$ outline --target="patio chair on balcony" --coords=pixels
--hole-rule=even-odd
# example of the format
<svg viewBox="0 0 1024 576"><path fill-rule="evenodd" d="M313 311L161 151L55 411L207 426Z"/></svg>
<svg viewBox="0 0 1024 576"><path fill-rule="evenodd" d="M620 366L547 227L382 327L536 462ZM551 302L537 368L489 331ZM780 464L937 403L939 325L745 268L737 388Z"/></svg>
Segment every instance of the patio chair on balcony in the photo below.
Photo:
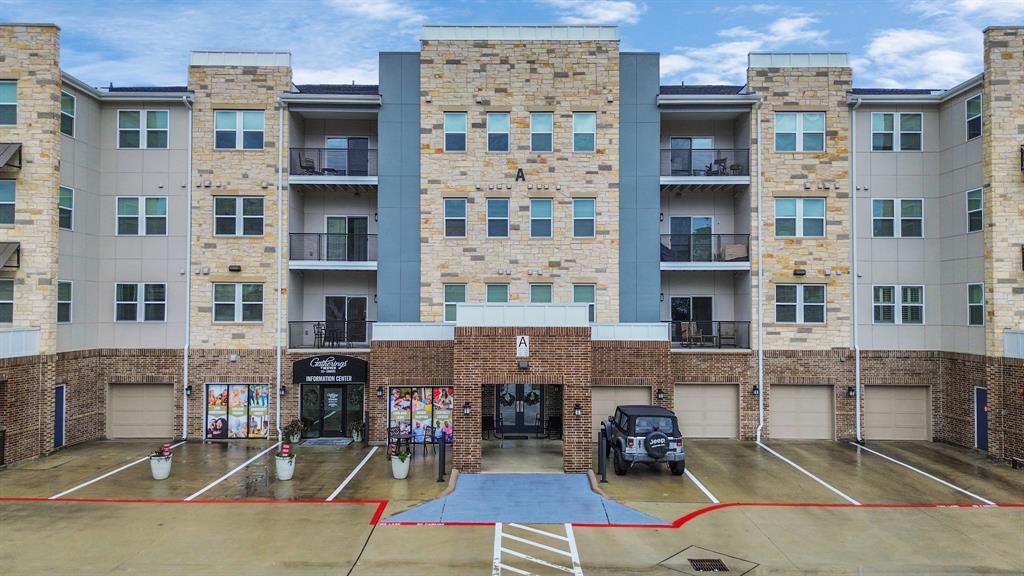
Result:
<svg viewBox="0 0 1024 576"><path fill-rule="evenodd" d="M728 346L736 348L737 344L737 327L735 322L719 322L719 343L720 347Z"/></svg>
<svg viewBox="0 0 1024 576"><path fill-rule="evenodd" d="M316 163L315 159L300 152L299 155L299 167L303 174L308 175L317 175Z"/></svg>
<svg viewBox="0 0 1024 576"><path fill-rule="evenodd" d="M323 323L318 322L313 324L314 338L314 348L322 348L324 345L324 337L325 327Z"/></svg>

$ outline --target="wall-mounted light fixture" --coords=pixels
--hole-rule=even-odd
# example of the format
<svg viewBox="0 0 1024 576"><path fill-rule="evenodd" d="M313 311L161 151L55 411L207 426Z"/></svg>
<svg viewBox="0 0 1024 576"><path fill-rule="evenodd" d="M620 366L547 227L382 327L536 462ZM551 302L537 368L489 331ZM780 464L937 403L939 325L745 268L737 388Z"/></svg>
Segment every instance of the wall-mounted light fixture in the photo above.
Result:
<svg viewBox="0 0 1024 576"><path fill-rule="evenodd" d="M755 396L759 396L760 394L760 390L759 386L755 384L752 388L752 395Z"/></svg>
<svg viewBox="0 0 1024 576"><path fill-rule="evenodd" d="M847 389L847 397L852 398L856 397L856 388L853 386L849 386Z"/></svg>
<svg viewBox="0 0 1024 576"><path fill-rule="evenodd" d="M377 398L380 399L384 397L384 390L382 386L378 386L376 389L375 393Z"/></svg>
<svg viewBox="0 0 1024 576"><path fill-rule="evenodd" d="M582 407L580 403L575 403L574 406L574 415L579 418L582 414Z"/></svg>
<svg viewBox="0 0 1024 576"><path fill-rule="evenodd" d="M470 416L471 414L471 405L469 401L467 401L463 404L462 411L464 416Z"/></svg>
<svg viewBox="0 0 1024 576"><path fill-rule="evenodd" d="M187 385L184 390L186 395L187 396L191 396L192 392L192 385Z"/></svg>
<svg viewBox="0 0 1024 576"><path fill-rule="evenodd" d="M374 214L374 221L377 222L378 222L378 214L376 211Z"/></svg>
<svg viewBox="0 0 1024 576"><path fill-rule="evenodd" d="M529 368L529 360L525 358L519 358L521 359L517 359L517 365L519 369L521 369L525 370Z"/></svg>
<svg viewBox="0 0 1024 576"><path fill-rule="evenodd" d="M378 296L375 292L373 299L373 300L375 304L378 303Z"/></svg>
<svg viewBox="0 0 1024 576"><path fill-rule="evenodd" d="M241 272L242 269L240 265L234 264L233 265L229 265L228 270L231 272Z"/></svg>
<svg viewBox="0 0 1024 576"><path fill-rule="evenodd" d="M664 220L664 213L662 212L660 213L659 214L659 222L663 222Z"/></svg>
<svg viewBox="0 0 1024 576"><path fill-rule="evenodd" d="M282 397L286 396L287 392L287 388L284 384L280 386L279 395Z"/></svg>
<svg viewBox="0 0 1024 576"><path fill-rule="evenodd" d="M660 295L660 302L664 302L665 296L663 292L661 292Z"/></svg>
<svg viewBox="0 0 1024 576"><path fill-rule="evenodd" d="M658 401L663 401L665 398L665 394L663 390L659 388L655 391L655 396Z"/></svg>
<svg viewBox="0 0 1024 576"><path fill-rule="evenodd" d="M794 269L793 271L793 275L803 277L801 276L806 276L806 270L804 269Z"/></svg>

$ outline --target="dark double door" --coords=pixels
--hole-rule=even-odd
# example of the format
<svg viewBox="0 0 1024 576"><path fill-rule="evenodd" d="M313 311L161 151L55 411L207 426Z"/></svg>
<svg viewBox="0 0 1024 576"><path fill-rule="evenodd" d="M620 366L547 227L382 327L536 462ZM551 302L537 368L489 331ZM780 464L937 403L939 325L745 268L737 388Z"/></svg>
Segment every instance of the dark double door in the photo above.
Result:
<svg viewBox="0 0 1024 576"><path fill-rule="evenodd" d="M543 414L543 390L541 386L528 384L507 384L497 386L496 395L496 414L498 415L500 431L505 434L529 434L538 433L542 430Z"/></svg>
<svg viewBox="0 0 1024 576"><path fill-rule="evenodd" d="M337 437L350 436L352 429L362 425L364 384L302 384L301 418L306 427L304 437Z"/></svg>

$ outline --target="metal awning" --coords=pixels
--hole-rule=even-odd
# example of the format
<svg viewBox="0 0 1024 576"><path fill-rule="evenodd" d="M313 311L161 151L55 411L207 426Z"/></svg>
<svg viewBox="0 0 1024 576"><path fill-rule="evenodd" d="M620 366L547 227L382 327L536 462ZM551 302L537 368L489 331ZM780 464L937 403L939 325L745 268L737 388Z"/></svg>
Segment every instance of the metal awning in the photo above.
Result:
<svg viewBox="0 0 1024 576"><path fill-rule="evenodd" d="M20 242L0 242L0 265L4 269L16 269L20 267Z"/></svg>
<svg viewBox="0 0 1024 576"><path fill-rule="evenodd" d="M10 167L17 168L21 168L21 143L0 143L0 168L6 168Z"/></svg>

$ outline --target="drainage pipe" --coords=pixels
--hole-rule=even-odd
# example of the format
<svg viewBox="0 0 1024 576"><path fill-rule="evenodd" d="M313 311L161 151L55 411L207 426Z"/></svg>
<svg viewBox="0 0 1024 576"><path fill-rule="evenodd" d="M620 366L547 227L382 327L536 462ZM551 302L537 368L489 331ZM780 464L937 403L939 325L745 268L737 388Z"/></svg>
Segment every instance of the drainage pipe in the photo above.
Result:
<svg viewBox="0 0 1024 576"><path fill-rule="evenodd" d="M856 111L863 101L858 98L851 110L850 129L851 135L850 158L850 187L851 209L851 263L852 317L852 335L854 352L855 382L855 438L857 443L863 443L861 423L861 357L859 337L858 275L859 271L857 241L857 183L856 160L857 156L856 121Z"/></svg>
<svg viewBox="0 0 1024 576"><path fill-rule="evenodd" d="M764 232L763 219L763 209L761 179L762 144L761 123L761 113L764 99L762 95L756 105L756 136L757 140L756 149L757 156L756 167L756 176L753 181L757 202L757 297L757 374L758 398L758 425L756 429L756 441L760 443L765 418L764 409L764 367L763 290L764 275L763 270L763 236Z"/></svg>
<svg viewBox="0 0 1024 576"><path fill-rule="evenodd" d="M283 209L283 177L282 168L283 164L284 122L284 103L278 95L277 102L279 114L277 145L278 152L277 167L277 231L276 262L277 268L276 291L275 349L276 361L275 377L276 389L275 418L278 443L282 441L283 435L281 425L281 404L283 400L281 392L282 346L281 332L282 312L282 292L283 288L282 271L283 232L285 228Z"/></svg>
<svg viewBox="0 0 1024 576"><path fill-rule="evenodd" d="M187 96L182 96L182 102L188 109L187 166L186 221L185 303L183 356L182 395L183 406L182 417L182 440L186 440L188 436L189 396L189 368L191 302L192 231L192 195L193 191L192 168L192 148L193 108Z"/></svg>

